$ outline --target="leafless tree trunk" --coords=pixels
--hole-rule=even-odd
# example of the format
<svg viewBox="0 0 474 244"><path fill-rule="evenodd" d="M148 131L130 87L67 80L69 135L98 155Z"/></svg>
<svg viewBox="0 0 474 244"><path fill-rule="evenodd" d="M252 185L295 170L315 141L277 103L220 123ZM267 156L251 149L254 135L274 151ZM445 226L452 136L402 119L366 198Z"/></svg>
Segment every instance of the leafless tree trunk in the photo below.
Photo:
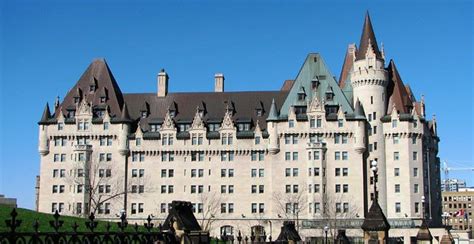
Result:
<svg viewBox="0 0 474 244"><path fill-rule="evenodd" d="M328 234L333 240L337 234L337 230L343 227L341 221L344 220L356 218L361 206L356 205L351 199L350 196L346 196L345 194L326 194L325 199L322 204L322 211L321 215L326 221L327 225L329 228ZM347 211L345 210L343 204L347 203L349 207ZM340 209L336 209L336 203L340 203Z"/></svg>
<svg viewBox="0 0 474 244"><path fill-rule="evenodd" d="M212 225L216 220L217 215L220 213L220 207L222 202L223 204L225 200L222 195L214 191L205 191L198 194L199 202L203 204L203 208L201 213L198 213L200 224L201 228L205 231L211 231Z"/></svg>
<svg viewBox="0 0 474 244"><path fill-rule="evenodd" d="M145 175L138 177L130 177L125 188L125 177L110 165L115 162L101 162L93 157L89 157L85 162L76 162L74 168L69 172L68 179L69 184L73 185L77 194L78 187L82 187L82 191L84 195L84 209L82 215L87 216L92 213L97 214L100 208L104 206L105 203L111 203L120 202L120 198L124 196L127 193L138 193L140 184L144 188L142 193L154 191L153 185L147 184L149 178Z"/></svg>
<svg viewBox="0 0 474 244"><path fill-rule="evenodd" d="M297 229L299 228L299 219L302 213L306 210L308 206L307 189L305 184L301 184L302 187L298 189L298 192L294 193L283 193L275 192L272 197L275 204L277 213L285 220L291 220L295 221Z"/></svg>

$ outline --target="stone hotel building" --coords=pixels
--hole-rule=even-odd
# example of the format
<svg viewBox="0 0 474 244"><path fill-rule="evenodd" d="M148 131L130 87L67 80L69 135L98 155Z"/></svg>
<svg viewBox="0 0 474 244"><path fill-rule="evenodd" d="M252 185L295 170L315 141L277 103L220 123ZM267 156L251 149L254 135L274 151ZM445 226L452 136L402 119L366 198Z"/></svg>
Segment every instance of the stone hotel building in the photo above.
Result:
<svg viewBox="0 0 474 244"><path fill-rule="evenodd" d="M359 45L349 44L338 81L317 52L308 54L295 79L284 81L280 91L224 91L224 74L215 74L215 90L211 92L167 92L171 81L164 68L157 74L157 93L123 93L104 59L93 61L62 101L57 100L51 111L47 104L39 124L39 150L41 161L37 205L38 211L50 213L56 210L67 215L83 215L92 210L101 218L114 218L123 211L132 219L146 218L150 213L157 219L165 217L172 199L192 201L196 216L214 236L252 232L276 236L283 220L294 219L303 236L318 235L311 232L327 224L358 228L372 202L374 182L370 168L371 161L378 161L378 193L380 206L394 229L415 226L424 214L432 226L441 224L440 171L436 120L426 116L424 98L416 99L409 86L403 82L394 61L386 59L386 54L376 39L370 19L367 13Z"/></svg>

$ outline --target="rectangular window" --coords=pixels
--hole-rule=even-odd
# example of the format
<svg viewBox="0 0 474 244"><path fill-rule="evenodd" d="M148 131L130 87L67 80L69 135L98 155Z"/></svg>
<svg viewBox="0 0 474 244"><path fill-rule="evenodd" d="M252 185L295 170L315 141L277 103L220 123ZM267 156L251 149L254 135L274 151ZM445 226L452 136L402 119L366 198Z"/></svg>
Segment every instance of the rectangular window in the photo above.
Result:
<svg viewBox="0 0 474 244"><path fill-rule="evenodd" d="M394 152L394 160L397 161L399 160L399 152Z"/></svg>
<svg viewBox="0 0 474 244"><path fill-rule="evenodd" d="M394 176L396 176L396 177L400 175L400 169L398 168L394 168Z"/></svg>
<svg viewBox="0 0 474 244"><path fill-rule="evenodd" d="M291 160L291 152L285 152L285 161L287 161Z"/></svg>
<svg viewBox="0 0 474 244"><path fill-rule="evenodd" d="M317 128L321 128L322 126L322 121L319 117L316 121L316 126Z"/></svg>
<svg viewBox="0 0 474 244"><path fill-rule="evenodd" d="M399 136L397 135L393 135L393 144L399 144Z"/></svg>
<svg viewBox="0 0 474 244"><path fill-rule="evenodd" d="M343 168L342 171L343 171L342 174L344 176L348 176L348 168Z"/></svg>
<svg viewBox="0 0 474 244"><path fill-rule="evenodd" d="M396 128L397 126L397 120L392 120L392 128Z"/></svg>
<svg viewBox="0 0 474 244"><path fill-rule="evenodd" d="M285 171L285 175L286 177L290 177L291 175L291 168L286 168Z"/></svg>
<svg viewBox="0 0 474 244"><path fill-rule="evenodd" d="M347 151L343 151L342 154L342 160L348 160L348 152Z"/></svg>
<svg viewBox="0 0 474 244"><path fill-rule="evenodd" d="M264 169L259 169L259 177L264 177Z"/></svg>
<svg viewBox="0 0 474 244"><path fill-rule="evenodd" d="M395 189L395 193L400 193L400 184L395 184L394 191Z"/></svg>
<svg viewBox="0 0 474 244"><path fill-rule="evenodd" d="M417 140L416 136L412 136L411 138L412 140L412 144L416 144Z"/></svg>
<svg viewBox="0 0 474 244"><path fill-rule="evenodd" d="M289 128L294 128L294 120L289 120L288 123Z"/></svg>
<svg viewBox="0 0 474 244"><path fill-rule="evenodd" d="M316 124L316 119L315 121L314 117L311 117L310 122L310 128L315 128Z"/></svg>
<svg viewBox="0 0 474 244"><path fill-rule="evenodd" d="M259 206L259 213L264 213L264 203L260 203Z"/></svg>
<svg viewBox="0 0 474 244"><path fill-rule="evenodd" d="M293 152L293 160L296 161L298 160L298 152Z"/></svg>
<svg viewBox="0 0 474 244"><path fill-rule="evenodd" d="M418 184L414 184L414 193L418 193L419 191L419 185Z"/></svg>
<svg viewBox="0 0 474 244"><path fill-rule="evenodd" d="M401 203L400 202L396 202L395 205L395 211L396 213L400 213L401 211Z"/></svg>
<svg viewBox="0 0 474 244"><path fill-rule="evenodd" d="M416 161L418 159L417 154L417 152L413 152L412 159L412 160Z"/></svg>
<svg viewBox="0 0 474 244"><path fill-rule="evenodd" d="M251 177L256 177L257 175L257 169L251 169Z"/></svg>
<svg viewBox="0 0 474 244"><path fill-rule="evenodd" d="M251 212L253 213L257 213L257 203L251 203Z"/></svg>
<svg viewBox="0 0 474 244"><path fill-rule="evenodd" d="M415 210L415 213L419 213L419 202L415 202L415 208L414 206Z"/></svg>
<svg viewBox="0 0 474 244"><path fill-rule="evenodd" d="M343 192L346 193L348 192L349 188L348 184L343 184Z"/></svg>
<svg viewBox="0 0 474 244"><path fill-rule="evenodd" d="M338 122L338 127L341 128L342 128L344 123L343 119L339 119Z"/></svg>
<svg viewBox="0 0 474 244"><path fill-rule="evenodd" d="M341 152L337 151L335 153L335 160L340 160L341 158Z"/></svg>
<svg viewBox="0 0 474 244"><path fill-rule="evenodd" d="M339 134L335 134L334 138L335 140L334 144L335 142L335 144L339 144L341 140L340 141L341 135Z"/></svg>
<svg viewBox="0 0 474 244"><path fill-rule="evenodd" d="M255 145L259 145L260 143L260 136L255 136Z"/></svg>
<svg viewBox="0 0 474 244"><path fill-rule="evenodd" d="M413 171L413 176L416 177L418 176L418 168L414 168Z"/></svg>

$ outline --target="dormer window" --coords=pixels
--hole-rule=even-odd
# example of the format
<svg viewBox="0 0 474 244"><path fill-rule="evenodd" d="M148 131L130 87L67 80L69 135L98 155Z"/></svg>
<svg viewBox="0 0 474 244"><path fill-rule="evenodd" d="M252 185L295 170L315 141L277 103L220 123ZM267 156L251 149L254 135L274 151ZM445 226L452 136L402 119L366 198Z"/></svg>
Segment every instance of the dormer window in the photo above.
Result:
<svg viewBox="0 0 474 244"><path fill-rule="evenodd" d="M334 94L332 93L326 93L326 100L328 101L332 101L334 96Z"/></svg>
<svg viewBox="0 0 474 244"><path fill-rule="evenodd" d="M89 88L89 92L91 92L91 93L95 91L96 87L95 85L90 85Z"/></svg>
<svg viewBox="0 0 474 244"><path fill-rule="evenodd" d="M78 104L80 102L80 98L78 97L74 97L74 103Z"/></svg>
<svg viewBox="0 0 474 244"><path fill-rule="evenodd" d="M256 109L256 115L258 116L262 116L263 114L263 110L259 108L260 109Z"/></svg>
<svg viewBox="0 0 474 244"><path fill-rule="evenodd" d="M102 118L104 116L105 112L104 110L98 110L96 114L97 114L98 117Z"/></svg>
<svg viewBox="0 0 474 244"><path fill-rule="evenodd" d="M298 100L300 101L304 101L305 97L305 94L303 93L299 93L298 96Z"/></svg>
<svg viewBox="0 0 474 244"><path fill-rule="evenodd" d="M239 131L250 131L250 123L239 123L237 124L238 130Z"/></svg>
<svg viewBox="0 0 474 244"><path fill-rule="evenodd" d="M218 123L211 123L207 125L209 126L208 127L210 132L214 131L218 131L220 128L220 124Z"/></svg>
<svg viewBox="0 0 474 244"><path fill-rule="evenodd" d="M316 79L311 80L311 88L314 90L318 88L319 86L319 81L316 77Z"/></svg>
<svg viewBox="0 0 474 244"><path fill-rule="evenodd" d="M75 111L73 110L71 110L67 112L67 117L70 118L74 118L75 114Z"/></svg>
<svg viewBox="0 0 474 244"><path fill-rule="evenodd" d="M146 118L148 114L147 111L141 111L141 116L142 118Z"/></svg>
<svg viewBox="0 0 474 244"><path fill-rule="evenodd" d="M173 118L176 116L176 111L172 110L170 112L169 110L170 117Z"/></svg>
<svg viewBox="0 0 474 244"><path fill-rule="evenodd" d="M106 97L100 97L100 101L101 103L105 103L106 101Z"/></svg>
<svg viewBox="0 0 474 244"><path fill-rule="evenodd" d="M150 124L150 131L153 132L158 132L161 128L161 124Z"/></svg>
<svg viewBox="0 0 474 244"><path fill-rule="evenodd" d="M179 124L178 129L179 131L177 132L184 132L188 131L191 126L192 125L187 123L185 124Z"/></svg>
<svg viewBox="0 0 474 244"><path fill-rule="evenodd" d="M297 94L298 98L298 101L304 101L306 96L305 90L304 87L301 86Z"/></svg>
<svg viewBox="0 0 474 244"><path fill-rule="evenodd" d="M294 109L296 115L306 115L306 113L307 107L305 106L295 106Z"/></svg>

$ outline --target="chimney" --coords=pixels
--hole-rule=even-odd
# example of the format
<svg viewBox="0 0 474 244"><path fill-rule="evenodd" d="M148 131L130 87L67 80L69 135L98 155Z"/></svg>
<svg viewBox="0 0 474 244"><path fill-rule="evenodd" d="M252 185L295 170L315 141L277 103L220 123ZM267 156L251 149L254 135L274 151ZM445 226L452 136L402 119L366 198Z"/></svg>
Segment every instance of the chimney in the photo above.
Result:
<svg viewBox="0 0 474 244"><path fill-rule="evenodd" d="M216 73L215 76L215 92L224 92L224 79L225 79L223 74L221 73Z"/></svg>
<svg viewBox="0 0 474 244"><path fill-rule="evenodd" d="M164 69L160 69L162 70L160 71L157 78L158 82L158 89L157 93L158 97L164 97L167 95L168 91L168 80L169 78L167 74Z"/></svg>

